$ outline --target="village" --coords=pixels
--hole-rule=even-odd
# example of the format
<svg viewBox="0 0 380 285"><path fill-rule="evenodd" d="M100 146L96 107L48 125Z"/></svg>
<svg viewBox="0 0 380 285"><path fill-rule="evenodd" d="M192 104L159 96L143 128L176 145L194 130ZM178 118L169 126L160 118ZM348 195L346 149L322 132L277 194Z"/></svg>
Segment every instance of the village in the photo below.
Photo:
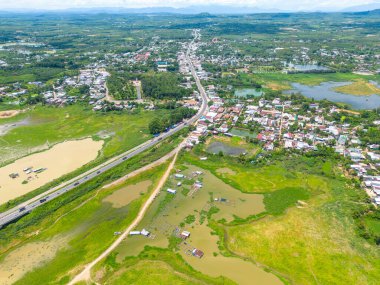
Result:
<svg viewBox="0 0 380 285"><path fill-rule="evenodd" d="M332 114L341 111L334 106L326 110L315 103L309 103L310 111L305 115L298 115L299 106L292 105L292 101L282 101L278 98L271 100L260 99L257 104L240 101L232 106L226 107L223 100L214 93L215 86L209 85L207 91L213 103L209 108L209 112L199 122L196 128L188 138L187 146L191 147L202 142L203 138L209 135L222 135L230 137L235 136L229 132L234 129L239 129L245 131L249 134L249 125L255 124L258 133L253 141L261 143L264 150L269 152L281 147L290 151L294 150L305 151L314 151L321 147L333 147L336 152L352 161L350 167L363 181L363 188L373 200L375 204L380 205L380 148L379 144L363 144L357 132L358 128L350 126L350 124L326 120L323 114ZM380 126L380 121L374 121L375 126ZM375 172L378 175L370 175Z"/></svg>
<svg viewBox="0 0 380 285"><path fill-rule="evenodd" d="M187 146L191 147L204 141L206 136L219 135L230 137L235 136L231 131L235 129L242 130L247 134L241 136L256 143L260 143L265 151L269 152L282 147L290 151L314 151L321 147L332 147L338 153L351 160L350 169L361 178L363 190L367 192L373 203L380 206L380 143L370 144L363 144L358 133L368 131L361 126L354 125L333 119L335 114L359 115L355 112L342 110L333 103L326 107L316 101L300 104L299 100L292 101L291 97L267 99L260 97L245 99L240 97L233 100L226 100L218 96L218 90L224 87L212 85L212 79L208 80L209 74L203 70L201 64L202 60L193 54L192 60L200 78L210 84L206 86L206 92L210 100L209 111L198 123L196 129L190 135L187 141ZM180 70L186 75L190 74L188 68L181 60L184 55L180 55ZM379 129L380 121L374 121L371 123ZM255 133L253 139L251 133Z"/></svg>

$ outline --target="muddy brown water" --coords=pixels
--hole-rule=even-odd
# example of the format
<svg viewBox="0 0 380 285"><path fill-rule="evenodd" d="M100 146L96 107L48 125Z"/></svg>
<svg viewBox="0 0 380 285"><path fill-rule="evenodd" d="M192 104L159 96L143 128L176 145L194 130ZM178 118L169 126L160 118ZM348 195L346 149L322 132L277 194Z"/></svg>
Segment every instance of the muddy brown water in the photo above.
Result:
<svg viewBox="0 0 380 285"><path fill-rule="evenodd" d="M103 199L103 202L107 202L111 203L113 207L118 208L120 208L127 205L134 200L138 199L141 194L142 193L146 193L148 189L152 184L151 180L147 180L137 183L138 184L129 185L117 190L110 195Z"/></svg>
<svg viewBox="0 0 380 285"><path fill-rule="evenodd" d="M70 235L58 235L47 241L43 241L28 243L12 251L1 261L0 270L0 284L5 285L12 284L22 277L26 273L40 266L44 263L52 260L58 251L66 247L70 238Z"/></svg>
<svg viewBox="0 0 380 285"><path fill-rule="evenodd" d="M220 254L217 243L219 238L215 235L211 235L211 230L207 225L207 220L201 225L199 212L209 209L212 204L221 210L212 217L216 219L224 218L231 221L234 214L242 218L264 211L263 195L255 194L244 194L228 185L207 171L187 164L188 169L182 173L189 177L195 171L199 170L205 173L195 178L203 181L204 187L191 196L183 195L181 187L187 186L176 187L178 180L172 177L151 207L137 229L147 228L152 234L153 238L148 238L141 236L129 236L117 249L118 254L117 258L120 263L125 257L138 255L146 246L168 247L168 238L179 224L189 215L194 215L197 221L192 224L187 224L180 230L187 230L191 232L191 236L187 241L187 245L181 244L180 253L187 262L194 268L209 276L224 276L240 284L255 284L272 285L283 284L276 276L265 271L251 262L238 258L225 257ZM165 191L168 186L177 189L177 195L157 214L160 202L169 194ZM196 247L205 253L203 258L199 259L188 254L188 249ZM216 202L210 203L211 198L210 191L214 197L222 197L235 204ZM225 169L221 171L229 171Z"/></svg>
<svg viewBox="0 0 380 285"><path fill-rule="evenodd" d="M21 158L5 166L0 168L0 205L11 200L26 194L44 185L49 182L77 169L96 158L103 145L103 141L95 141L90 138L79 140L67 141L55 145L50 149ZM42 173L27 173L22 170L31 166L35 170L41 168L47 168ZM9 175L16 172L20 176L14 179L9 176ZM24 181L28 181L25 185Z"/></svg>
<svg viewBox="0 0 380 285"><path fill-rule="evenodd" d="M211 229L204 224L196 226L192 229L192 233L187 242L193 247L200 249L204 252L204 256L200 259L186 253L186 248L181 248L181 255L193 268L207 275L215 277L224 276L234 281L240 285L270 285L283 284L278 277L265 271L261 268L252 263L239 258L222 256L219 252L217 243L219 237L215 235L211 235ZM213 256L215 252L217 255Z"/></svg>

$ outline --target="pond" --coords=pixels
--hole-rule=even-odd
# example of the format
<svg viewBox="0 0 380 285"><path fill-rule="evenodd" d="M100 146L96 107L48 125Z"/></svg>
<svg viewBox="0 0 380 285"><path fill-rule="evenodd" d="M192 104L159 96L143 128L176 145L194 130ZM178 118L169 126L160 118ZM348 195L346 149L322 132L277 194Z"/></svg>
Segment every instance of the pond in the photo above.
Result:
<svg viewBox="0 0 380 285"><path fill-rule="evenodd" d="M235 136L243 137L243 138L247 137L252 138L256 138L257 136L258 135L254 133L249 131L250 130L235 128L234 128L228 133L230 133Z"/></svg>
<svg viewBox="0 0 380 285"><path fill-rule="evenodd" d="M306 65L294 64L290 63L286 65L288 66L287 67L293 70L305 72L310 71L317 71L315 70L322 71L326 71L330 69L328 68L323 66L312 64L304 64Z"/></svg>
<svg viewBox="0 0 380 285"><path fill-rule="evenodd" d="M234 94L237 97L243 97L245 98L251 96L255 97L259 97L259 96L263 95L263 91L252 88L247 88L245 89L237 89Z"/></svg>
<svg viewBox="0 0 380 285"><path fill-rule="evenodd" d="M22 126L26 126L31 124L31 123L29 118L25 118L25 119L15 122L12 123L0 124L0 136L2 136L6 134L13 129Z"/></svg>
<svg viewBox="0 0 380 285"><path fill-rule="evenodd" d="M239 155L247 152L246 151L244 148L234 147L228 145L222 142L212 142L208 147L206 151L213 154L218 154L219 152L223 152L223 154L228 155Z"/></svg>
<svg viewBox="0 0 380 285"><path fill-rule="evenodd" d="M311 86L305 85L298 83L292 83L293 90L284 91L286 94L290 94L298 92L305 96L309 98L313 98L317 100L321 100L326 99L333 102L345 103L351 106L355 109L372 109L380 107L380 95L361 96L357 96L338 92L333 90L335 88L351 84L353 82L325 82L316 86Z"/></svg>

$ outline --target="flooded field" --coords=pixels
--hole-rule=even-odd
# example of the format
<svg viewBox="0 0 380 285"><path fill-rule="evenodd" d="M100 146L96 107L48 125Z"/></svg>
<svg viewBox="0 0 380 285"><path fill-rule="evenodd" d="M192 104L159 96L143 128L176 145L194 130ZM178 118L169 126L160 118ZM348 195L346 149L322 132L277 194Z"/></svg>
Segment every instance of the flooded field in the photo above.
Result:
<svg viewBox="0 0 380 285"><path fill-rule="evenodd" d="M351 105L355 109L372 109L380 106L380 96L375 94L368 96L358 96L349 94L339 93L333 89L351 84L353 82L325 82L321 84L316 86L311 86L305 85L298 83L292 83L293 90L287 91L284 93L289 94L298 92L307 97L316 99L317 100L321 100L326 99L335 102L345 103Z"/></svg>
<svg viewBox="0 0 380 285"><path fill-rule="evenodd" d="M231 128L233 129L229 132L233 135L245 138L246 137L252 138L256 138L257 136L257 134L249 131L249 130L242 129L236 128Z"/></svg>
<svg viewBox="0 0 380 285"><path fill-rule="evenodd" d="M12 284L19 279L26 273L53 259L57 252L67 246L69 240L69 236L57 236L47 241L34 242L26 244L14 250L7 255L5 257L1 262L0 271L0 284L5 285Z"/></svg>
<svg viewBox="0 0 380 285"><path fill-rule="evenodd" d="M240 98L255 97L259 97L263 95L263 91L252 88L248 88L246 89L240 89L236 90L234 94L235 96Z"/></svg>
<svg viewBox="0 0 380 285"><path fill-rule="evenodd" d="M303 72L312 71L326 71L330 69L328 68L320 65L312 64L299 64L287 63L285 66L289 68L290 70Z"/></svg>
<svg viewBox="0 0 380 285"><path fill-rule="evenodd" d="M188 263L195 269L203 273L213 277L224 276L234 281L240 285L267 285L284 284L274 275L267 272L250 262L245 261L239 258L222 256L219 252L217 241L218 241L218 237L211 234L211 229L204 225L200 225L192 229L192 234L188 240L188 244L197 248L204 249L204 256L201 258L197 258L185 253L186 246L181 247L181 254L186 261Z"/></svg>
<svg viewBox="0 0 380 285"><path fill-rule="evenodd" d="M8 201L14 199L38 188L53 180L58 178L65 174L73 171L96 158L103 145L103 141L95 141L90 138L81 140L69 141L57 144L50 149L42 152L33 154L20 159L12 163L0 168L0 205Z"/></svg>
<svg viewBox="0 0 380 285"><path fill-rule="evenodd" d="M239 155L247 152L246 149L243 148L230 146L222 142L216 141L217 142L213 142L207 147L206 151L213 154L217 154L220 152L221 152L226 155Z"/></svg>
<svg viewBox="0 0 380 285"><path fill-rule="evenodd" d="M127 205L134 200L138 198L141 194L146 193L148 189L152 184L153 183L149 180L145 181L143 181L133 185L129 185L120 189L117 190L110 195L103 199L103 202L107 202L111 203L114 208L120 208Z"/></svg>
<svg viewBox="0 0 380 285"><path fill-rule="evenodd" d="M234 215L243 218L265 211L262 194L244 194L228 185L207 171L191 165L186 165L186 170L180 173L186 178L176 178L173 174L157 198L136 230L146 229L152 234L148 237L140 236L130 236L115 250L118 252L117 259L120 263L127 256L136 256L143 250L146 245L166 248L169 244L168 238L177 232L184 230L191 232L190 238L180 244L179 251L185 260L198 271L211 276L225 276L240 284L281 284L280 280L274 275L265 271L252 263L238 258L223 257L220 253L218 247L218 235L211 235L211 229L207 226L206 213L212 208L219 210L211 216L214 220L225 219L232 222ZM198 248L204 252L204 256L200 259L189 254L189 249ZM202 188L194 190L193 184L196 180L203 184ZM177 193L174 195L166 192L167 188L177 189ZM224 168L217 171L232 173L230 169ZM182 186L177 186L180 181Z"/></svg>

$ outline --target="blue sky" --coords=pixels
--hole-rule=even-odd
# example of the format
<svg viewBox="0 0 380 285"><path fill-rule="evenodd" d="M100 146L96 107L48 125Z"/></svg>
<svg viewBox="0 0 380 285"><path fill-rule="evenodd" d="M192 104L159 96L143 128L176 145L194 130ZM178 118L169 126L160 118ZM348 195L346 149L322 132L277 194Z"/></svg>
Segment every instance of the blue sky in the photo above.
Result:
<svg viewBox="0 0 380 285"><path fill-rule="evenodd" d="M273 9L292 10L296 11L303 10L325 10L342 9L353 6L375 3L379 3L380 0L164 0L81 0L0 0L0 9L55 9L78 8L103 7L123 7L134 8L162 6L179 7L185 7L193 5L211 5L215 4L224 5L231 5L256 7L264 9Z"/></svg>

